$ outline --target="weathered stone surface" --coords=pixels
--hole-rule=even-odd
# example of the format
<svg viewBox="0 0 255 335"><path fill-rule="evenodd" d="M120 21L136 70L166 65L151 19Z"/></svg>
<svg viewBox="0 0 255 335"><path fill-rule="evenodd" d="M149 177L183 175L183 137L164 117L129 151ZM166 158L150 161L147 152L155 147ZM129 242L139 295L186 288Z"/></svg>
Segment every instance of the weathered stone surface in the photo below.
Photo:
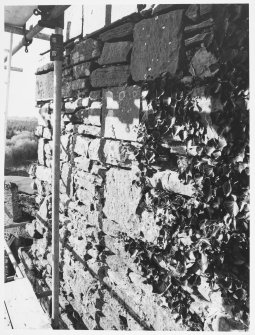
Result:
<svg viewBox="0 0 255 335"><path fill-rule="evenodd" d="M45 181L49 183L51 183L51 169L48 168L43 166L37 166L36 171L36 178L40 181Z"/></svg>
<svg viewBox="0 0 255 335"><path fill-rule="evenodd" d="M49 72L44 74L36 75L36 100L39 101L43 101L53 99L53 71L51 71Z"/></svg>
<svg viewBox="0 0 255 335"><path fill-rule="evenodd" d="M175 75L178 69L181 54L182 38L182 24L183 10L178 10L150 19L143 20L136 24L134 30L134 40L131 58L131 73L133 80L137 81L144 80L148 78L155 78L164 72L168 72L172 75Z"/></svg>
<svg viewBox="0 0 255 335"><path fill-rule="evenodd" d="M217 60L215 56L204 47L202 47L195 53L191 61L190 66L189 72L194 76L196 76L202 79L213 76L218 70Z"/></svg>
<svg viewBox="0 0 255 335"><path fill-rule="evenodd" d="M212 12L213 5L211 4L201 4L199 5L200 9L200 16L203 16L208 14Z"/></svg>
<svg viewBox="0 0 255 335"><path fill-rule="evenodd" d="M135 214L142 195L142 191L141 187L136 186L133 182L136 178L133 171L124 170L113 168L106 172L106 180L104 196L105 198L105 204L103 210L104 213L108 219L113 220L119 223L123 224L127 223L131 216Z"/></svg>
<svg viewBox="0 0 255 335"><path fill-rule="evenodd" d="M85 124L90 124L96 126L101 126L101 118L102 104L99 102L95 101L94 103L93 101L89 109L88 107L87 113L87 117L83 119Z"/></svg>
<svg viewBox="0 0 255 335"><path fill-rule="evenodd" d="M112 138L132 141L136 141L137 137L137 133L139 122L140 100L141 91L140 87L134 85L129 87L116 87L109 89L103 90L103 106L102 110L103 124L103 136L107 138Z"/></svg>
<svg viewBox="0 0 255 335"><path fill-rule="evenodd" d="M206 46L207 46L210 44L214 37L213 32L208 32L206 33L196 34L196 35L189 38L185 40L185 46L186 48L191 47L193 47L202 43Z"/></svg>
<svg viewBox="0 0 255 335"><path fill-rule="evenodd" d="M80 169L85 171L89 171L91 166L92 162L91 160L85 157L75 157L74 160L74 164L77 169Z"/></svg>
<svg viewBox="0 0 255 335"><path fill-rule="evenodd" d="M60 159L63 161L70 161L70 160L72 156L72 152L73 148L72 143L72 135L70 134L64 134L66 135L62 135L60 141L61 141L60 148Z"/></svg>
<svg viewBox="0 0 255 335"><path fill-rule="evenodd" d="M62 94L62 98L67 98L72 97L73 92L72 91L72 76L68 76L63 78L62 79L62 86L61 90Z"/></svg>
<svg viewBox="0 0 255 335"><path fill-rule="evenodd" d="M185 33L191 33L199 31L206 28L212 27L214 23L214 20L211 18L208 19L208 20L201 22L197 24L186 26L184 29Z"/></svg>
<svg viewBox="0 0 255 335"><path fill-rule="evenodd" d="M84 62L86 63L82 63L73 67L73 74L75 79L82 78L90 76L91 73L95 68L96 67L94 62Z"/></svg>
<svg viewBox="0 0 255 335"><path fill-rule="evenodd" d="M135 161L135 156L134 151L136 147L130 143L112 140L105 140L103 147L103 153L104 161L108 164L122 166L127 167L131 167L132 165Z"/></svg>
<svg viewBox="0 0 255 335"><path fill-rule="evenodd" d="M37 68L36 73L36 74L40 74L45 73L51 71L55 70L54 69L54 62L49 62Z"/></svg>
<svg viewBox="0 0 255 335"><path fill-rule="evenodd" d="M68 77L73 75L73 67L68 67L70 68L63 69L62 73L62 77Z"/></svg>
<svg viewBox="0 0 255 335"><path fill-rule="evenodd" d="M155 173L152 178L148 179L153 187L163 188L165 190L180 194L191 197L196 195L196 191L193 185L189 184L185 185L179 178L179 176L178 172L167 170L164 171Z"/></svg>
<svg viewBox="0 0 255 335"><path fill-rule="evenodd" d="M88 155L88 151L89 145L91 141L91 139L87 137L84 137L80 135L76 135L78 136L75 136L74 145L74 152L79 155L82 156L87 157Z"/></svg>
<svg viewBox="0 0 255 335"><path fill-rule="evenodd" d="M112 66L104 68L97 69L91 73L91 83L92 87L99 87L116 86L121 85L127 82L130 75L130 69L128 65L124 65L120 66Z"/></svg>
<svg viewBox="0 0 255 335"><path fill-rule="evenodd" d="M101 56L98 61L99 65L104 65L118 63L124 63L128 61L128 59L130 52L132 48L132 42L126 41L122 42L110 43L105 43L103 49Z"/></svg>
<svg viewBox="0 0 255 335"><path fill-rule="evenodd" d="M101 135L101 127L91 125L87 125L83 124L84 125L79 125L78 128L78 133L84 135L89 135L97 137L100 137Z"/></svg>
<svg viewBox="0 0 255 335"><path fill-rule="evenodd" d="M71 64L75 64L88 61L99 57L101 53L102 45L100 41L89 38L75 45L74 48L71 53Z"/></svg>
<svg viewBox="0 0 255 335"><path fill-rule="evenodd" d="M42 138L41 137L38 141L38 161L40 165L44 165L45 161L44 148L45 140Z"/></svg>
<svg viewBox="0 0 255 335"><path fill-rule="evenodd" d="M60 188L60 193L66 194L67 196L71 196L72 184L71 174L72 172L72 167L70 163L68 162L67 162L61 165L61 169Z"/></svg>
<svg viewBox="0 0 255 335"><path fill-rule="evenodd" d="M42 125L38 125L35 130L35 136L40 137L44 136L43 135L43 131L44 127Z"/></svg>
<svg viewBox="0 0 255 335"><path fill-rule="evenodd" d="M185 13L186 17L187 17L191 20L193 21L197 21L199 17L199 5L197 4L191 4L188 8Z"/></svg>
<svg viewBox="0 0 255 335"><path fill-rule="evenodd" d="M72 82L72 90L74 91L87 89L87 91L90 87L90 82L89 78L84 78L82 79L77 79L73 81Z"/></svg>
<svg viewBox="0 0 255 335"><path fill-rule="evenodd" d="M52 139L52 129L51 129L47 127L46 126L43 130L43 136L42 134L43 138L50 140Z"/></svg>
<svg viewBox="0 0 255 335"><path fill-rule="evenodd" d="M122 39L128 36L131 36L133 32L134 23L132 22L128 22L121 25L106 31L99 35L99 38L104 42L112 41L115 40Z"/></svg>
<svg viewBox="0 0 255 335"><path fill-rule="evenodd" d="M9 182L5 182L4 185L4 196L5 216L4 223L5 225L10 224L14 221L20 220L22 217L22 213L20 208L18 204L18 187L15 183Z"/></svg>
<svg viewBox="0 0 255 335"><path fill-rule="evenodd" d="M186 7L186 5L182 4L161 4L157 5L153 8L152 13L153 15L157 15L163 13L164 13L178 9Z"/></svg>

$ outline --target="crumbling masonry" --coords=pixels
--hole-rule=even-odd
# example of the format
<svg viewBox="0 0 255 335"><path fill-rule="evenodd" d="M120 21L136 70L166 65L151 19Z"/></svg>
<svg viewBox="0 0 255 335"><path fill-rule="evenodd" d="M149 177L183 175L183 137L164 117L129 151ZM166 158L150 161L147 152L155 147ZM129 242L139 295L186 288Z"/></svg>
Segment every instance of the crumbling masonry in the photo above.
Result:
<svg viewBox="0 0 255 335"><path fill-rule="evenodd" d="M64 57L62 94L63 98L61 147L60 214L60 301L62 325L71 329L176 330L189 329L206 330L227 329L244 326L233 322L234 311L224 307L221 282L206 274L216 273L203 259L211 261L210 252L217 249L206 233L206 222L217 222L219 229L214 234L218 246L222 245L224 222L237 222L237 232L246 219L247 208L240 205L248 189L247 172L249 152L248 113L244 95L237 94L248 90L248 7L244 5L162 5L131 15L80 40L66 44ZM36 219L27 227L30 234L40 236L27 253L42 289L46 291L51 285L51 196L52 128L51 123L53 88L53 64L49 63L37 69L37 104L39 108L39 123L36 132L39 139L38 164L30 171L38 194L36 200L39 206ZM237 220L236 205L243 217ZM48 297L43 301L50 306Z"/></svg>

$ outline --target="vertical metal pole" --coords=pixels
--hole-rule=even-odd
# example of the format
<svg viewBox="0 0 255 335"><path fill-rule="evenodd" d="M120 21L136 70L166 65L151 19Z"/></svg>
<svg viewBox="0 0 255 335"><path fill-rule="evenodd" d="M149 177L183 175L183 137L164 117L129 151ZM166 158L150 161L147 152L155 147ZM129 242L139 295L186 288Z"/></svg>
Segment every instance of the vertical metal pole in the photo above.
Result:
<svg viewBox="0 0 255 335"><path fill-rule="evenodd" d="M13 33L11 33L10 38L10 44L8 60L7 74L6 91L6 97L5 114L5 142L6 140L7 122L8 114L9 98L10 80L11 68L12 56L13 38Z"/></svg>
<svg viewBox="0 0 255 335"><path fill-rule="evenodd" d="M53 160L52 183L52 325L56 330L59 326L59 192L60 170L60 144L61 122L61 96L62 74L62 60L54 60L54 109L53 117L54 115L53 132ZM55 34L63 34L62 28L55 28Z"/></svg>
<svg viewBox="0 0 255 335"><path fill-rule="evenodd" d="M112 5L106 5L105 21L105 26L107 26L111 24L111 19Z"/></svg>

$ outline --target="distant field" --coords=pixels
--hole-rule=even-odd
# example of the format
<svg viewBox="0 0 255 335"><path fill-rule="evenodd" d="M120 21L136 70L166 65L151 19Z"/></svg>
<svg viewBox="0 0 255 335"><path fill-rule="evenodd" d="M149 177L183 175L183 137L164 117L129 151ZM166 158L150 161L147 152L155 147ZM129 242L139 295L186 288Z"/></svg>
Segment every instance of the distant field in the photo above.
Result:
<svg viewBox="0 0 255 335"><path fill-rule="evenodd" d="M22 192L30 194L34 194L34 191L31 186L32 181L29 177L15 176L5 176L4 178L6 182L11 182L15 183L18 187L18 189L21 193Z"/></svg>

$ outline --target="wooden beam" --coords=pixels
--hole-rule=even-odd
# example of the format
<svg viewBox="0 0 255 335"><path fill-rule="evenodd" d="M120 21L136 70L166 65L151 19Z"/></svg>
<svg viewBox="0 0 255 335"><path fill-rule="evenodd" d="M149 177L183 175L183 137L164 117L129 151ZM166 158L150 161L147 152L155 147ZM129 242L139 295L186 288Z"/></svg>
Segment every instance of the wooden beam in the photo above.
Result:
<svg viewBox="0 0 255 335"><path fill-rule="evenodd" d="M24 35L24 32L22 28L5 24L5 32L13 33L19 35ZM38 34L33 37L39 39L40 39L48 41L50 40L50 36L46 34L42 33L38 33ZM29 31L30 30L26 30L26 35Z"/></svg>
<svg viewBox="0 0 255 335"><path fill-rule="evenodd" d="M4 242L4 247L7 254L13 266L17 276L17 278L23 278L23 275L17 263L11 250L7 244L5 240Z"/></svg>
<svg viewBox="0 0 255 335"><path fill-rule="evenodd" d="M4 226L4 228L5 230L13 228L21 227L26 226L24 225L31 223L29 222L17 222L19 223L14 222L12 223Z"/></svg>
<svg viewBox="0 0 255 335"><path fill-rule="evenodd" d="M23 72L23 69L18 67L11 67L11 71L22 72ZM7 66L4 66L4 69L7 69Z"/></svg>

